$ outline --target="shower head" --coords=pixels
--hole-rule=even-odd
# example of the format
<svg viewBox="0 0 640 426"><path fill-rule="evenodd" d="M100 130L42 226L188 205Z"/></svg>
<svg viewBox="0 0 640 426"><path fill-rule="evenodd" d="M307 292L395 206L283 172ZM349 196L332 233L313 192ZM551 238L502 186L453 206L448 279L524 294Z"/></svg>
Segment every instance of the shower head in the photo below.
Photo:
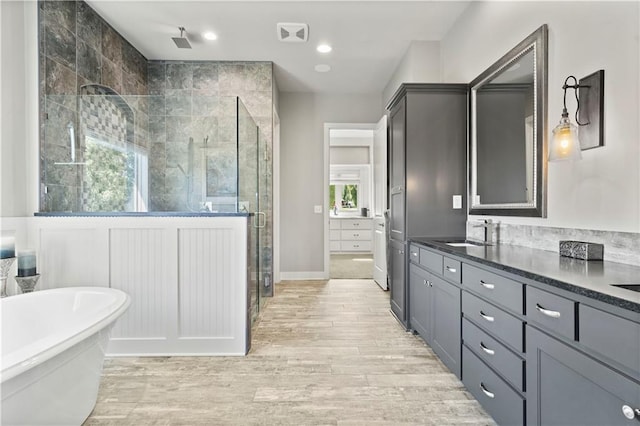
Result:
<svg viewBox="0 0 640 426"><path fill-rule="evenodd" d="M180 33L180 37L173 37L172 39L178 48L185 49L191 49L191 46L188 40L184 35L186 31L184 27L179 27Z"/></svg>

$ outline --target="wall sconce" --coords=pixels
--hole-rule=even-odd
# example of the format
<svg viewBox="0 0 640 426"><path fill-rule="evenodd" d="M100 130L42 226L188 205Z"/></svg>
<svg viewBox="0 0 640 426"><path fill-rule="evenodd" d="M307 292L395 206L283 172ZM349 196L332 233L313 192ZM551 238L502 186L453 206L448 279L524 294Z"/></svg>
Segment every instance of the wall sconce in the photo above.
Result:
<svg viewBox="0 0 640 426"><path fill-rule="evenodd" d="M603 146L603 117L604 95L604 70L600 70L579 80L572 76L567 77L563 85L564 99L562 117L559 124L553 129L551 143L549 149L549 161L573 160L580 159L582 150ZM574 89L577 105L575 120L579 128L570 122L566 104L566 95L567 89ZM572 78L575 84L568 84Z"/></svg>

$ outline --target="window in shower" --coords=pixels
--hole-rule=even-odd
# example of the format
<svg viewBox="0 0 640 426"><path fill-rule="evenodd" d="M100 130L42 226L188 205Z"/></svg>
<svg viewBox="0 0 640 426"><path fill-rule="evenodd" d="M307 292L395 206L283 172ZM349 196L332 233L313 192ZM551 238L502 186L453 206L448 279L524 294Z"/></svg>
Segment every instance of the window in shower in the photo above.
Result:
<svg viewBox="0 0 640 426"><path fill-rule="evenodd" d="M85 162L82 192L83 211L146 211L148 196L148 155L130 144L120 146L101 139L93 135L86 135L84 157Z"/></svg>

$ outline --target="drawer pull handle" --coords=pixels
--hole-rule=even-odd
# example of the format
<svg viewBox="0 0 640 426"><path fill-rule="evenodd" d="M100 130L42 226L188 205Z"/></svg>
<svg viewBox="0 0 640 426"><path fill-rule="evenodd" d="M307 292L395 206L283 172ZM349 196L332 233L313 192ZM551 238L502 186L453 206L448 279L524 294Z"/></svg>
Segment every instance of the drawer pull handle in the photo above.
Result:
<svg viewBox="0 0 640 426"><path fill-rule="evenodd" d="M398 250L399 254L404 254L404 251L402 250Z"/></svg>
<svg viewBox="0 0 640 426"><path fill-rule="evenodd" d="M448 266L446 266L446 268L449 272L454 273L455 273L458 271L454 268L452 268Z"/></svg>
<svg viewBox="0 0 640 426"><path fill-rule="evenodd" d="M426 280L423 280L424 285L427 286L429 285L429 281L425 279Z"/></svg>
<svg viewBox="0 0 640 426"><path fill-rule="evenodd" d="M415 257L418 257L418 253L416 252L411 252L411 255Z"/></svg>
<svg viewBox="0 0 640 426"><path fill-rule="evenodd" d="M354 234L353 233L354 237L358 237L360 235L355 233Z"/></svg>
<svg viewBox="0 0 640 426"><path fill-rule="evenodd" d="M489 355L495 355L495 350L490 349L485 346L483 342L480 342L480 346L483 351Z"/></svg>
<svg viewBox="0 0 640 426"><path fill-rule="evenodd" d="M483 311L479 311L481 312L479 313L482 318L489 322L494 322L495 320L496 319L492 316L486 315Z"/></svg>
<svg viewBox="0 0 640 426"><path fill-rule="evenodd" d="M482 382L480 384L480 388L484 394L490 398L495 398L495 394L487 390Z"/></svg>
<svg viewBox="0 0 640 426"><path fill-rule="evenodd" d="M635 418L636 416L640 416L640 409L634 409L631 407L627 405L623 405L622 408L623 415L628 419L631 420Z"/></svg>
<svg viewBox="0 0 640 426"><path fill-rule="evenodd" d="M493 290L495 287L495 285L490 283L487 283L482 280L480 280L481 285L485 288L491 290Z"/></svg>
<svg viewBox="0 0 640 426"><path fill-rule="evenodd" d="M542 307L538 304L536 304L536 309L541 313L552 318L560 318L561 314L560 312L546 309Z"/></svg>

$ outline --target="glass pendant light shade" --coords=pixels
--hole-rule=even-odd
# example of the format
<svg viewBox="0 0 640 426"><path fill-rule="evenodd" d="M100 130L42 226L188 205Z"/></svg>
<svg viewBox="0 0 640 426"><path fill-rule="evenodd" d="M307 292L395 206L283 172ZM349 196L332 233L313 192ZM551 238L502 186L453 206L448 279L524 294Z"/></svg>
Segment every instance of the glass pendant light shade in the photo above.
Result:
<svg viewBox="0 0 640 426"><path fill-rule="evenodd" d="M554 129L552 133L552 138L549 150L549 161L574 160L581 159L581 152L580 143L578 137L578 129L575 125L571 123L565 110L559 123Z"/></svg>

